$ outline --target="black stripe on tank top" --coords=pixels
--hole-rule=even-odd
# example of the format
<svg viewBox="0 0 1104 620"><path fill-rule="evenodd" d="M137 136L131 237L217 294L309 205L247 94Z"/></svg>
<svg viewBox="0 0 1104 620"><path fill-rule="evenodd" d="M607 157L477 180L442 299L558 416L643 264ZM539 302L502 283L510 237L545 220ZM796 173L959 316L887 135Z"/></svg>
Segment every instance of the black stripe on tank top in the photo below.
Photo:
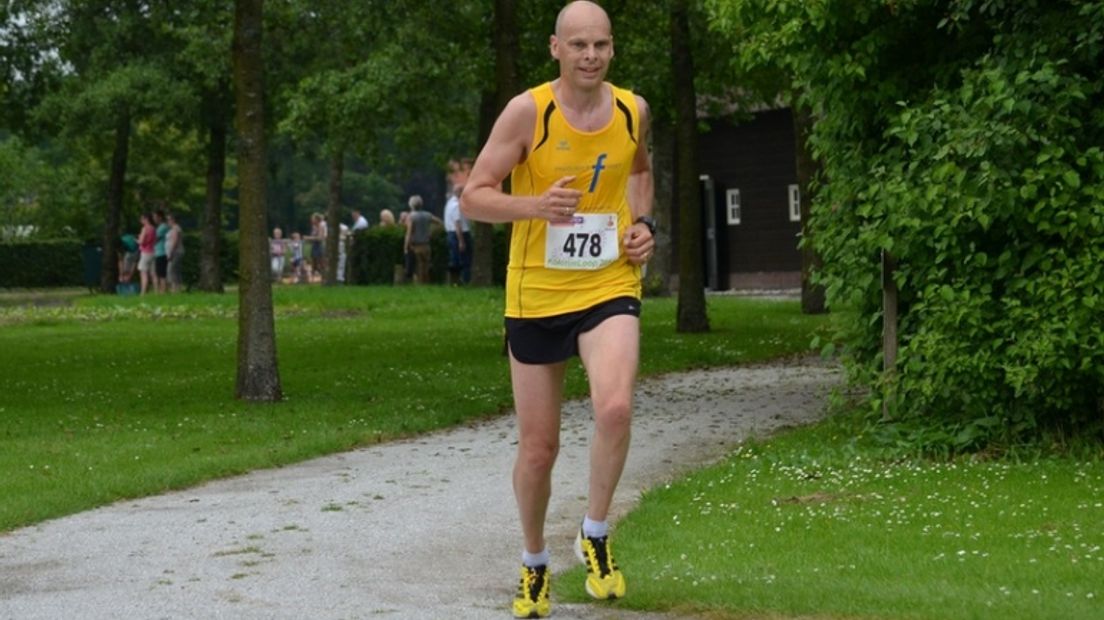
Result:
<svg viewBox="0 0 1104 620"><path fill-rule="evenodd" d="M533 149L533 151L537 150L541 146L548 140L550 131L549 130L550 118L556 107L555 101L550 101L543 114L543 136L536 146Z"/></svg>
<svg viewBox="0 0 1104 620"><path fill-rule="evenodd" d="M626 118L627 128L630 138L635 145L637 141L633 131L633 122L632 113L624 102L620 99L616 99L616 105Z"/></svg>

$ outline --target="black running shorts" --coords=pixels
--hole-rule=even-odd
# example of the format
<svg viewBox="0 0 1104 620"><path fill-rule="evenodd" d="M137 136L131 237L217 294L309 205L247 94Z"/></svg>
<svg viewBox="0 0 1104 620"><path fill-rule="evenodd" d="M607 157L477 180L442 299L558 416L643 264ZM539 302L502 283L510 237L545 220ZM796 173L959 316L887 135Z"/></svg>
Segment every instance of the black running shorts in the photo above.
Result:
<svg viewBox="0 0 1104 620"><path fill-rule="evenodd" d="M578 336L594 328L607 318L618 315L640 316L641 301L633 297L618 297L581 311L541 318L526 319L506 318L505 322L507 343L510 351L517 360L526 364L550 364L562 362L578 354Z"/></svg>

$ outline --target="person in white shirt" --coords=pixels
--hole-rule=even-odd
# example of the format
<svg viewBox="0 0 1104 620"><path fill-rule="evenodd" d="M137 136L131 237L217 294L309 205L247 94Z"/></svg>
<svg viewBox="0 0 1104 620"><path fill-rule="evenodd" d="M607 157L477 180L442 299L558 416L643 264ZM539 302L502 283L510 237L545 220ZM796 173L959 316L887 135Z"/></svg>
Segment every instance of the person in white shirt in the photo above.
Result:
<svg viewBox="0 0 1104 620"><path fill-rule="evenodd" d="M473 160L466 158L450 160L447 181L451 189L443 214L449 255L448 272L450 283L467 285L471 279L471 267L474 248L470 223L460 210L460 198L472 166Z"/></svg>
<svg viewBox="0 0 1104 620"><path fill-rule="evenodd" d="M363 215L360 210L354 209L352 213L353 224L351 228L351 233L354 234L359 231L368 229L369 225L368 221Z"/></svg>

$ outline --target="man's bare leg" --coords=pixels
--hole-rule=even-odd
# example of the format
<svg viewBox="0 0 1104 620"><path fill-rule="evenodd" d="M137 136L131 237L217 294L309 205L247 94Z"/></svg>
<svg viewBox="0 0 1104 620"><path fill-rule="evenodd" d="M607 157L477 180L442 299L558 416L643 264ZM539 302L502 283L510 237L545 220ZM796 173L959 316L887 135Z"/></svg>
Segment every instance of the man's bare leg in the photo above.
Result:
<svg viewBox="0 0 1104 620"><path fill-rule="evenodd" d="M510 360L511 376L518 423L518 450L513 475L513 484L527 552L536 554L545 550L544 528L551 489L551 474L558 453L563 383L566 363L534 365L518 362L511 353Z"/></svg>
<svg viewBox="0 0 1104 620"><path fill-rule="evenodd" d="M614 315L579 337L580 356L588 375L594 412L595 427L590 454L590 478L587 516L594 521L606 521L612 500L613 494L621 476L627 457L630 441L633 395L639 360L639 318L631 315Z"/></svg>

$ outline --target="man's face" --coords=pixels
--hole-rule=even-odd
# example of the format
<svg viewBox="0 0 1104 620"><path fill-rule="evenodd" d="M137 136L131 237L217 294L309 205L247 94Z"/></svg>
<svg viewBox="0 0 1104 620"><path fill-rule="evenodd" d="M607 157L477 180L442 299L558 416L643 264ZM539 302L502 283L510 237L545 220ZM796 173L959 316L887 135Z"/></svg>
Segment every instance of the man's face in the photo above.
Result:
<svg viewBox="0 0 1104 620"><path fill-rule="evenodd" d="M550 43L552 56L560 62L561 76L581 85L601 84L605 78L613 52L613 39L608 26L608 22L603 19L580 19L565 20L560 35L552 35Z"/></svg>

